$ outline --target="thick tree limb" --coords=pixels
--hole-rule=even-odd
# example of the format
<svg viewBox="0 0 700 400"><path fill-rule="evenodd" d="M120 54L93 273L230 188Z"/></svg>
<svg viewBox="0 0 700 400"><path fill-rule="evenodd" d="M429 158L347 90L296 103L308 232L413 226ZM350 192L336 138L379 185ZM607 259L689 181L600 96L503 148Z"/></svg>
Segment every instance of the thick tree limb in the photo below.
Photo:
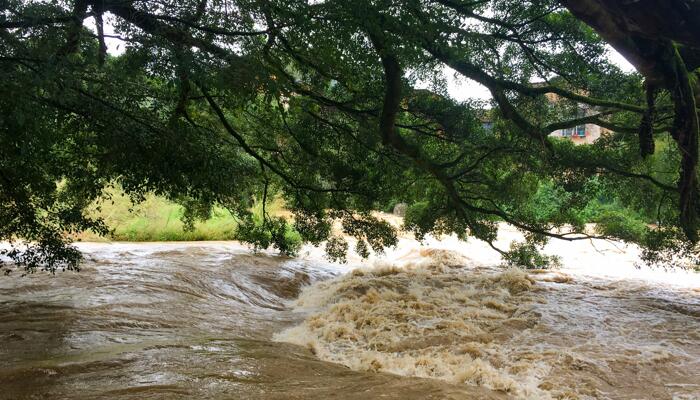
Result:
<svg viewBox="0 0 700 400"><path fill-rule="evenodd" d="M700 59L697 55L700 51L700 3L683 0L648 0L633 2L618 0L607 1L597 0L561 0L574 15L593 27L599 34L623 55L645 76L647 85L664 88L670 92L674 105L675 117L671 133L679 148L682 158L678 191L680 200L680 224L689 240L695 242L699 240L698 230L700 226L697 171L698 157L698 139L700 128L695 98L700 87L697 82L691 84L689 65L695 70ZM648 136L640 141L642 155L649 151ZM675 42L680 42L687 46L681 54ZM682 55L691 56L688 65ZM640 139L643 133L640 129Z"/></svg>

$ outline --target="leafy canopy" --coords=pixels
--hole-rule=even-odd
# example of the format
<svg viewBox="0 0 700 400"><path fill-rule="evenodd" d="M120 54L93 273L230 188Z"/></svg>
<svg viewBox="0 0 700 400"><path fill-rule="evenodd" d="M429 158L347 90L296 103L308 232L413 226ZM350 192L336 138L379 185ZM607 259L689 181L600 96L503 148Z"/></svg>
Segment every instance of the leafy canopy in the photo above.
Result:
<svg viewBox="0 0 700 400"><path fill-rule="evenodd" d="M28 240L29 250L18 247L4 251L29 269L76 268L79 255L68 243L64 233L90 229L104 234L105 224L88 216L86 206L105 197L106 188L118 183L136 202L150 191L186 205L186 222L207 217L215 204L228 208L239 220L239 238L293 255L301 242L326 243L329 256L342 261L349 247L342 237L332 237L332 221L340 221L345 233L358 239L355 251L364 256L397 243L395 229L370 213L400 201L408 204L405 226L419 237L429 233L476 237L494 246L498 222L505 221L527 233L527 243L500 250L508 260L523 260L550 238L577 240L593 237L617 238L642 244L650 261L672 260L675 253L696 254L697 224L695 170L688 172L687 143L678 140L679 109L674 91L657 84L650 93L640 74L625 74L606 60L605 40L554 0L408 0L311 1L293 0L114 0L38 1L8 0L0 14L0 240ZM488 88L491 102L455 101L446 94L445 67ZM614 132L592 145L578 146L548 136L553 130L594 122ZM256 198L265 202L281 195L294 216L293 222L250 212ZM111 24L125 49L120 55L108 54L104 25ZM598 233L585 232L585 222L598 221ZM484 129L485 120L493 121L493 129ZM654 151L656 142L668 144Z"/></svg>

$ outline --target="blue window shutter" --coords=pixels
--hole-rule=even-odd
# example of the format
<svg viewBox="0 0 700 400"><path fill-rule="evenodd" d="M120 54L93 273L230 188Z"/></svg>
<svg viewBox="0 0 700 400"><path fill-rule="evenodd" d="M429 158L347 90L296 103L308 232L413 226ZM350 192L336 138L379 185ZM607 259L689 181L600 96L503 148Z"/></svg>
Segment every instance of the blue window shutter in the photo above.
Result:
<svg viewBox="0 0 700 400"><path fill-rule="evenodd" d="M586 129L585 130L585 125L580 125L576 127L576 132L579 137L585 137L585 133Z"/></svg>

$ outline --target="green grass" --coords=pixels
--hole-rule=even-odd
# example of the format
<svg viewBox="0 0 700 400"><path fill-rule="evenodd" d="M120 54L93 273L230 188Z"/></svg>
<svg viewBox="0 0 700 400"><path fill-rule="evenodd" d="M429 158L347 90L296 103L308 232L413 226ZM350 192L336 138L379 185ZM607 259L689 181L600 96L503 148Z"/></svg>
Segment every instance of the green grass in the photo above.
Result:
<svg viewBox="0 0 700 400"><path fill-rule="evenodd" d="M228 210L218 207L213 210L212 217L205 221L195 223L195 229L191 231L185 231L181 219L183 212L183 207L164 198L151 195L146 196L146 200L140 204L132 205L131 200L120 191L116 190L112 192L112 200L103 202L92 211L94 216L102 217L110 230L110 234L106 237L102 237L90 232L82 233L75 239L85 241L101 241L105 240L126 241L189 241L212 240L230 240L234 238L237 224Z"/></svg>

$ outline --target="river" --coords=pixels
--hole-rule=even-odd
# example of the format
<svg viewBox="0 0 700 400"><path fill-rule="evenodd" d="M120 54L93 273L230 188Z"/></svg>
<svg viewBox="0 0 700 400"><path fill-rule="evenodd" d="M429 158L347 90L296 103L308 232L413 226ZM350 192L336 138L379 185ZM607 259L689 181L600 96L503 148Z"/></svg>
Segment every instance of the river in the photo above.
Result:
<svg viewBox="0 0 700 400"><path fill-rule="evenodd" d="M419 243L404 237L399 247L367 261L352 259L345 266L325 262L319 249L308 249L296 260L267 253L255 254L234 242L78 244L87 257L81 272L0 277L0 399L363 399L700 399L700 273L634 268L635 249L608 242L554 243L549 249L563 256L563 267L556 271L533 273L497 268L498 258L482 244L445 239Z"/></svg>

